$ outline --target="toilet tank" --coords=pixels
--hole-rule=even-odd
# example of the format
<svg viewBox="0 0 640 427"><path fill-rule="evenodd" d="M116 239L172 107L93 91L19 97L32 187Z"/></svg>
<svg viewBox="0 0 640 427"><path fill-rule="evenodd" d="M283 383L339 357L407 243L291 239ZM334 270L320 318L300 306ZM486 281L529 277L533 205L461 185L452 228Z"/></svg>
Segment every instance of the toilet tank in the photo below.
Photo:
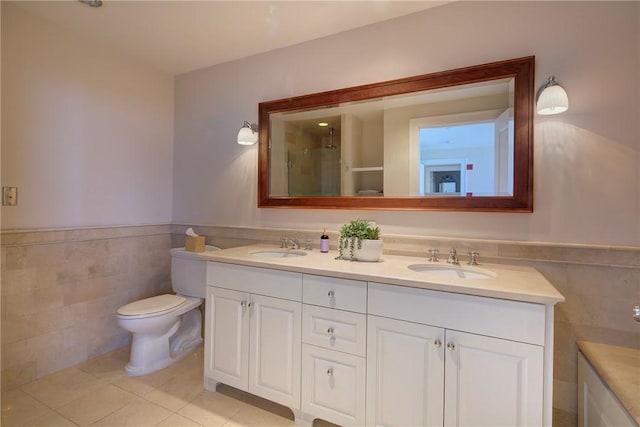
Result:
<svg viewBox="0 0 640 427"><path fill-rule="evenodd" d="M206 258L203 253L188 252L181 248L173 248L171 251L171 280L172 288L176 293L181 295L201 298L205 298L206 290ZM212 246L207 246L205 251L214 251L220 249Z"/></svg>

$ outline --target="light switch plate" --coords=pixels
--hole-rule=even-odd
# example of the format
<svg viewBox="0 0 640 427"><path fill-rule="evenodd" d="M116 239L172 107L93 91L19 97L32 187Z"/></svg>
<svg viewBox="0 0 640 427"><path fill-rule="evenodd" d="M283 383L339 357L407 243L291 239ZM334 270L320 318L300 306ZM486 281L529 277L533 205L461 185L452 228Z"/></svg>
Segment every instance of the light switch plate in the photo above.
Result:
<svg viewBox="0 0 640 427"><path fill-rule="evenodd" d="M17 187L2 187L2 205L5 206L16 206L17 204Z"/></svg>

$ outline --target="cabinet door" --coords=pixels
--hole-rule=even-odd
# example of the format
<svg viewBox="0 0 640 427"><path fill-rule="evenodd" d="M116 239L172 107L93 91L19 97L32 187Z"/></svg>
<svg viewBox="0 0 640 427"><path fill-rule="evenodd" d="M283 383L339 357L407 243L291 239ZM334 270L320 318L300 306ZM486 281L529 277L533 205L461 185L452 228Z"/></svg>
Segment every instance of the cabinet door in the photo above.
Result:
<svg viewBox="0 0 640 427"><path fill-rule="evenodd" d="M365 358L335 351L304 344L302 351L302 366L305 373L302 379L302 411L342 426L363 426L365 422Z"/></svg>
<svg viewBox="0 0 640 427"><path fill-rule="evenodd" d="M445 426L542 426L543 408L543 347L534 345L454 331L446 330L445 394Z"/></svg>
<svg viewBox="0 0 640 427"><path fill-rule="evenodd" d="M251 351L249 365L249 392L289 407L293 409L300 409L301 319L301 303L297 302L262 296L253 295L250 309L251 313L251 320L250 343Z"/></svg>
<svg viewBox="0 0 640 427"><path fill-rule="evenodd" d="M366 418L368 426L443 426L444 355L443 345L444 329L369 315L368 319L367 362L367 393Z"/></svg>
<svg viewBox="0 0 640 427"><path fill-rule="evenodd" d="M249 295L240 292L214 287L207 287L205 351L205 377L221 382L245 391L248 391L249 319Z"/></svg>

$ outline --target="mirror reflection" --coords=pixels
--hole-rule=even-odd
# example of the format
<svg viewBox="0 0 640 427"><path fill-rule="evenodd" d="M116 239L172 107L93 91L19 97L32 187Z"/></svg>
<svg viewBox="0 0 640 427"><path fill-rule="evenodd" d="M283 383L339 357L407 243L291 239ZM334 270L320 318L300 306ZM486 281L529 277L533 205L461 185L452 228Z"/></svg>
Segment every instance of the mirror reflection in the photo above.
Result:
<svg viewBox="0 0 640 427"><path fill-rule="evenodd" d="M276 196L509 196L513 194L514 136L513 132L514 78L498 80L356 102L346 103L317 110L285 112L271 114L270 194Z"/></svg>

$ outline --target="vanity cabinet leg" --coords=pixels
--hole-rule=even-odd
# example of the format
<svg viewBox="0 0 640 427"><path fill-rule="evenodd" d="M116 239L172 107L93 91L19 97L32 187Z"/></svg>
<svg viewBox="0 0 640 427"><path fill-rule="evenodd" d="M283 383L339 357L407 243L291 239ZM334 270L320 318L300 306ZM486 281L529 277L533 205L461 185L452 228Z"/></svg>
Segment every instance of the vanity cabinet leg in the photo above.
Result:
<svg viewBox="0 0 640 427"><path fill-rule="evenodd" d="M299 410L292 410L294 417L295 424L300 426L307 427L311 427L315 418L314 416L310 415Z"/></svg>
<svg viewBox="0 0 640 427"><path fill-rule="evenodd" d="M204 386L205 390L212 392L216 392L217 386L221 383L213 379L206 377L204 379Z"/></svg>

